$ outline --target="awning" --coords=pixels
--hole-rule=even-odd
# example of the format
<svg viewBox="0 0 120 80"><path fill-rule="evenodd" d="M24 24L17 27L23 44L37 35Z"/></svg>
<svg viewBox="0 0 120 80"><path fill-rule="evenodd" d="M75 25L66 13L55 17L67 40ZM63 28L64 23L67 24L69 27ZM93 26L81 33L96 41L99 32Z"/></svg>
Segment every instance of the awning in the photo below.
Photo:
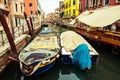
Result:
<svg viewBox="0 0 120 80"><path fill-rule="evenodd" d="M81 22L86 24L92 27L104 27L109 25L115 22L120 19L120 5L116 5L118 6L112 6L100 8L92 11L86 11L82 13L82 14L78 16L78 20L81 21Z"/></svg>
<svg viewBox="0 0 120 80"><path fill-rule="evenodd" d="M81 14L74 19L68 24L73 25L77 22L75 21L78 20L82 18L84 18L84 15L85 17L88 13L89 15L89 11L87 10Z"/></svg>
<svg viewBox="0 0 120 80"><path fill-rule="evenodd" d="M74 19L68 24L73 25L75 23L75 19Z"/></svg>

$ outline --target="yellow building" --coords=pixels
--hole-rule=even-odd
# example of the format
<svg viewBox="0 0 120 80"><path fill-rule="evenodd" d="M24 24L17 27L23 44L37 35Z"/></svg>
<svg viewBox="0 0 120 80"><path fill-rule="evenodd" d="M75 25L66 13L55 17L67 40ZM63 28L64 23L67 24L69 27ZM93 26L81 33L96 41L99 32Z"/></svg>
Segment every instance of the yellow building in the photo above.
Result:
<svg viewBox="0 0 120 80"><path fill-rule="evenodd" d="M74 18L78 16L79 14L79 0L64 0L64 18Z"/></svg>

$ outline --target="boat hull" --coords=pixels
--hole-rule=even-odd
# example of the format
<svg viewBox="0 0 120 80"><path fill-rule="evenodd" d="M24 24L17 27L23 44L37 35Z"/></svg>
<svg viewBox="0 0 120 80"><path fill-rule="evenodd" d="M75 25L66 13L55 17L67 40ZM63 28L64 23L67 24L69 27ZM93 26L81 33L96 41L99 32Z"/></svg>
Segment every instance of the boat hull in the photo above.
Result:
<svg viewBox="0 0 120 80"><path fill-rule="evenodd" d="M30 65L24 65L24 64L20 62L20 68L23 74L23 75L27 76L36 75L34 76L41 74L46 71L50 69L52 67L53 67L57 60L57 58L56 57L52 58L49 62L41 62L41 64L38 63L40 62L36 62ZM37 70L34 70L34 69L37 64L38 66Z"/></svg>
<svg viewBox="0 0 120 80"><path fill-rule="evenodd" d="M97 62L99 58L98 59L99 54L98 53L85 39L80 35L73 31L68 31L61 33L60 38L62 49L61 50L62 58L62 62L65 64L71 64L72 62L73 54L75 51L76 50L78 54L80 50L79 49L81 48L77 49L80 45L85 44L83 45L87 45L88 48L86 49L83 48L84 51L88 50L90 51L88 51L90 55L89 58L89 60L90 58L92 63L96 63ZM82 60L84 60L83 58ZM69 44L71 45L68 45Z"/></svg>
<svg viewBox="0 0 120 80"><path fill-rule="evenodd" d="M55 59L55 61L43 67L41 67L33 74L36 76L41 74L47 71L55 65L56 61Z"/></svg>
<svg viewBox="0 0 120 80"><path fill-rule="evenodd" d="M64 55L61 55L61 60L62 64L72 64L72 59L70 54L65 54L65 56L63 52L62 54ZM91 59L92 63L97 63L99 59L99 56L97 55L91 55ZM61 50L61 52L62 52L62 51ZM72 53L71 52L71 54L72 54Z"/></svg>

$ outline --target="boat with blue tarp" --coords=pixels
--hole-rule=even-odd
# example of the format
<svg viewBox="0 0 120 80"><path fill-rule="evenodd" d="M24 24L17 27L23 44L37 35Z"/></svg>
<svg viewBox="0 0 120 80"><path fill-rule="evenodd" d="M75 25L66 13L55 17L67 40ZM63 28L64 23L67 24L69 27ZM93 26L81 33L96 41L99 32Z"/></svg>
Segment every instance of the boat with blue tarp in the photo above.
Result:
<svg viewBox="0 0 120 80"><path fill-rule="evenodd" d="M96 62L98 59L99 54L98 53L84 38L75 32L73 31L64 31L66 32L62 32L60 36L61 44L62 50L61 48L62 56L62 62L65 64L70 64L72 63L79 66L81 70L83 70L90 69L92 65L92 62Z"/></svg>

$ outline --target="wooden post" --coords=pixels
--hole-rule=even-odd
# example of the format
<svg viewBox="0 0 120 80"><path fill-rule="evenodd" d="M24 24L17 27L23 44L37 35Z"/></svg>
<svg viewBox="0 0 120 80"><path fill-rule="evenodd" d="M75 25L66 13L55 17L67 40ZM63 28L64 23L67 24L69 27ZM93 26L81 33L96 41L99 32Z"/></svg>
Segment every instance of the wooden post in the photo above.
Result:
<svg viewBox="0 0 120 80"><path fill-rule="evenodd" d="M11 33L5 18L3 13L0 11L0 21L2 25L8 39L11 49L15 56L16 53L17 55L17 50L15 45L14 40Z"/></svg>
<svg viewBox="0 0 120 80"><path fill-rule="evenodd" d="M27 15L24 11L24 16L27 24L29 31L30 36L31 34L32 39L35 37L33 36L31 28L29 23L27 19Z"/></svg>
<svg viewBox="0 0 120 80"><path fill-rule="evenodd" d="M34 38L35 36L35 34L32 21L32 18L30 16L30 21L32 32Z"/></svg>

